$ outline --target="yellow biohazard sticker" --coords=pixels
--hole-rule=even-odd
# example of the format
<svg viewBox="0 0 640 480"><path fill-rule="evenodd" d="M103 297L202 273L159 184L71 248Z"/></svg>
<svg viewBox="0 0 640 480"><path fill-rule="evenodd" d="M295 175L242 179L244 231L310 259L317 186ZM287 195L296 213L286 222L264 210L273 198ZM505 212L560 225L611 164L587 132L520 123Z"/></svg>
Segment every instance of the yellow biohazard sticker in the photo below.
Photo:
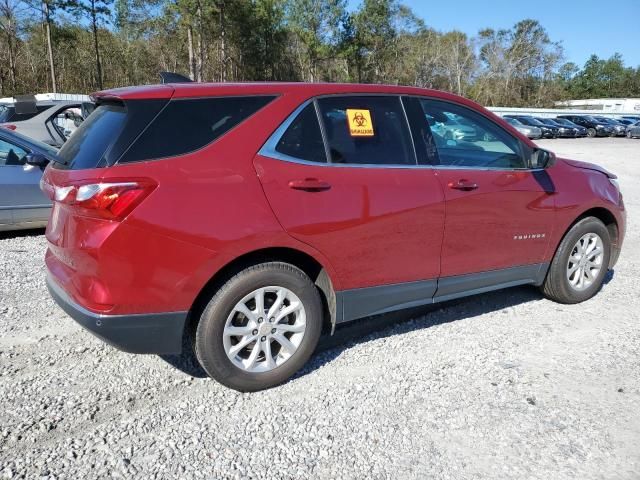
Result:
<svg viewBox="0 0 640 480"><path fill-rule="evenodd" d="M350 135L354 137L369 137L374 136L374 127L371 118L371 114L369 110L361 109L346 109L347 121Z"/></svg>

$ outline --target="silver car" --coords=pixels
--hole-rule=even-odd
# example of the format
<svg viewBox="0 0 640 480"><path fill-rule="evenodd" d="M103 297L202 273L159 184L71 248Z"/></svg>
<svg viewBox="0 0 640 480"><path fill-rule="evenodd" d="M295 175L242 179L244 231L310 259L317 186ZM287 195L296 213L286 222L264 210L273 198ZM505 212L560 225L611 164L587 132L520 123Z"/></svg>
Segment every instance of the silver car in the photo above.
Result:
<svg viewBox="0 0 640 480"><path fill-rule="evenodd" d="M73 132L80 125L83 120L83 102L78 102L57 101L52 103L49 107L26 120L10 121L0 124L0 127L8 128L15 131L44 143L55 146L60 147ZM35 102L33 108L37 108Z"/></svg>
<svg viewBox="0 0 640 480"><path fill-rule="evenodd" d="M637 123L630 125L626 128L626 134L627 138L640 138L640 122L637 122Z"/></svg>
<svg viewBox="0 0 640 480"><path fill-rule="evenodd" d="M44 167L48 161L54 159L57 152L55 148L41 142L36 141L5 128L0 128L0 231L45 227L50 213L51 202L41 191L39 185Z"/></svg>
<svg viewBox="0 0 640 480"><path fill-rule="evenodd" d="M518 121L517 119L509 117L503 117L503 119L521 133L531 139L538 139L542 137L542 130L538 127L526 125Z"/></svg>

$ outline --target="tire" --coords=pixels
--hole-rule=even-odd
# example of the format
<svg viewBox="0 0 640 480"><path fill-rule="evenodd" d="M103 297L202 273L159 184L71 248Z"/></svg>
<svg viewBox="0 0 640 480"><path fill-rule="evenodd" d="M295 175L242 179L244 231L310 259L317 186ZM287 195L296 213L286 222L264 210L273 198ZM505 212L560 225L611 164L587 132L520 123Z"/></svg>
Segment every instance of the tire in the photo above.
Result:
<svg viewBox="0 0 640 480"><path fill-rule="evenodd" d="M597 133L595 129L596 128L588 128L587 132L587 136L591 138L592 138L596 137Z"/></svg>
<svg viewBox="0 0 640 480"><path fill-rule="evenodd" d="M594 296L600 289L608 269L611 252L611 241L608 230L601 221L593 217L588 217L581 220L571 227L562 240L555 254L544 282L541 289L546 297L560 303L569 304L580 303ZM592 280L588 280L586 274L582 275L580 265L584 265L575 259L579 257L585 257L589 260L599 260L599 270L595 273L595 267L591 268L587 262L584 268L589 270L593 276ZM587 247L587 255L582 255L576 248L578 243L587 237L591 237L597 244L589 251L590 243L584 243ZM589 253L599 248L597 242L592 235L599 237L601 244L601 255L595 257ZM572 274L568 274L571 269L576 271ZM580 277L582 277L583 283L580 287Z"/></svg>
<svg viewBox="0 0 640 480"><path fill-rule="evenodd" d="M257 391L275 386L287 380L306 363L316 348L320 336L323 320L323 307L317 288L305 273L292 265L279 262L271 262L256 265L241 271L225 283L210 300L203 312L196 330L195 353L203 369L215 380L228 387L242 392ZM288 292L281 303L280 309L276 306L271 319L267 315L259 316L258 299L262 291L263 312L267 312L278 300L283 291ZM294 308L300 302L302 308L284 316L282 320L269 323L285 310ZM245 361L248 365L252 360L251 352L260 344L259 354L253 357L253 367L243 367ZM253 339L234 356L232 350L249 338ZM242 335L229 335L229 328L242 329ZM246 307L249 318L235 309L240 305ZM283 337L288 341L288 350L281 344L276 339ZM270 366L267 362L266 348L273 360ZM300 332L301 324L305 329ZM298 329L293 333L289 329Z"/></svg>
<svg viewBox="0 0 640 480"><path fill-rule="evenodd" d="M626 134L627 138L631 139L632 137L633 139L631 132L632 131L627 131Z"/></svg>

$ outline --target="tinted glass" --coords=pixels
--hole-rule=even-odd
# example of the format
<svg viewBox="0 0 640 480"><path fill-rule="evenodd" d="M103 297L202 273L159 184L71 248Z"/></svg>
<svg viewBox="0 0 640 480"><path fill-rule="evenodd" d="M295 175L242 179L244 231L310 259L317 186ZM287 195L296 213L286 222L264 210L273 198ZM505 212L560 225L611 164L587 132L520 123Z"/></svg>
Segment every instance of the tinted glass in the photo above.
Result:
<svg viewBox="0 0 640 480"><path fill-rule="evenodd" d="M322 98L318 100L332 162L343 164L411 165L415 165L416 161L407 124L399 97L391 96L343 96Z"/></svg>
<svg viewBox="0 0 640 480"><path fill-rule="evenodd" d="M211 143L254 113L275 98L271 96L251 96L249 97L229 97L188 99L170 101L142 134L125 153L119 162L131 162L170 157L184 154L195 151Z"/></svg>
<svg viewBox="0 0 640 480"><path fill-rule="evenodd" d="M480 114L461 106L452 103L433 100L420 99L420 104L423 110L423 118L424 124L429 126L437 152L437 158L431 158L432 162L440 165L483 168L526 168L526 163L522 154L520 142L494 123Z"/></svg>
<svg viewBox="0 0 640 480"><path fill-rule="evenodd" d="M0 166L23 165L25 164L27 152L22 148L10 142L0 139Z"/></svg>
<svg viewBox="0 0 640 480"><path fill-rule="evenodd" d="M291 124L279 141L276 147L276 151L285 155L308 161L317 162L326 162L326 155L323 140L314 105L312 103L307 105Z"/></svg>
<svg viewBox="0 0 640 480"><path fill-rule="evenodd" d="M77 129L74 134L65 143L58 153L58 158L66 164L66 168L77 169L94 168L99 165L108 148L115 142L123 129L127 114L126 108L121 104L106 104L98 107ZM56 167L61 166L56 163Z"/></svg>

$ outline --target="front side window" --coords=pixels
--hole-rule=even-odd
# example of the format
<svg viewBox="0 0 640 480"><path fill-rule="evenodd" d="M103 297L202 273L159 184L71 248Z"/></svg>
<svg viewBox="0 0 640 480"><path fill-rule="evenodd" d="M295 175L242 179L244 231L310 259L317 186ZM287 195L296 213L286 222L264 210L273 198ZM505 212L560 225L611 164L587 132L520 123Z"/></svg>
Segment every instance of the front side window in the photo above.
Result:
<svg viewBox="0 0 640 480"><path fill-rule="evenodd" d="M302 160L313 162L326 162L326 154L322 136L314 104L310 102L295 119L287 129L278 142L275 149L279 153Z"/></svg>
<svg viewBox="0 0 640 480"><path fill-rule="evenodd" d="M26 160L27 151L20 147L14 144L1 139L0 140L0 166L4 166L25 165Z"/></svg>
<svg viewBox="0 0 640 480"><path fill-rule="evenodd" d="M437 157L430 155L430 162L440 165L460 167L510 169L521 168L527 168L520 142L500 127L481 115L465 107L452 103L436 100L418 99L422 110L422 119L429 128L432 137L430 141L437 152Z"/></svg>
<svg viewBox="0 0 640 480"><path fill-rule="evenodd" d="M331 162L338 164L396 165L417 165L408 127L399 96L355 96L343 96L327 97L317 100L323 124Z"/></svg>

